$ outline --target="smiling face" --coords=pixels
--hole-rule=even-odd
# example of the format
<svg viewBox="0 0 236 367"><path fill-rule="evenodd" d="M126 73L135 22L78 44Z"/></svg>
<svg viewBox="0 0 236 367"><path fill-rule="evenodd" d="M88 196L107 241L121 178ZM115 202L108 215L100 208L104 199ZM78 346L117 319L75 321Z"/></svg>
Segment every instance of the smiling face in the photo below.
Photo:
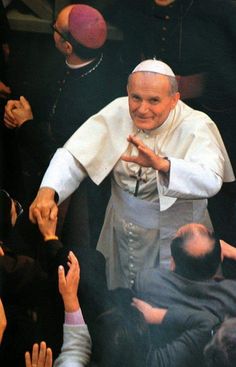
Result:
<svg viewBox="0 0 236 367"><path fill-rule="evenodd" d="M168 77L160 74L147 72L136 72L130 75L127 89L128 93L129 107L130 115L135 125L142 130L152 130L162 125L167 118L170 112L175 106L179 99L179 93L170 94L170 83Z"/></svg>

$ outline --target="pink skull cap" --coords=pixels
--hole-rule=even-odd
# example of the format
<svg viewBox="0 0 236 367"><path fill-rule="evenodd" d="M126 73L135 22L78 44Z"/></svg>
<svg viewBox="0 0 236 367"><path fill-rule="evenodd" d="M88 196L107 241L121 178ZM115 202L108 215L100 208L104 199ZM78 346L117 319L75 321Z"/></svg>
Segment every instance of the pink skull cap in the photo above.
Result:
<svg viewBox="0 0 236 367"><path fill-rule="evenodd" d="M171 68L165 63L159 60L153 59L149 59L147 60L146 60L137 65L132 72L132 73L139 72L151 72L161 74L163 75L175 77L175 75Z"/></svg>
<svg viewBox="0 0 236 367"><path fill-rule="evenodd" d="M87 48L96 49L100 48L105 43L107 36L107 26L105 21L103 17L99 11L87 5L81 4L77 4L79 5L74 5L69 15L68 29L71 34L76 41Z"/></svg>

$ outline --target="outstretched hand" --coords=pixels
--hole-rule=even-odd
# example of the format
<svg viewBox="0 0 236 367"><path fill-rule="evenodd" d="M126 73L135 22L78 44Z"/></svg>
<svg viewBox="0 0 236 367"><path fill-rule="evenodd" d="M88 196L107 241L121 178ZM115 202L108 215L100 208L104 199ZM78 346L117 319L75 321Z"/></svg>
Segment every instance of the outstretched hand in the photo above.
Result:
<svg viewBox="0 0 236 367"><path fill-rule="evenodd" d="M46 344L43 340L40 344L35 343L33 346L31 355L28 351L25 353L25 363L26 367L52 367L53 360L51 348L47 348Z"/></svg>
<svg viewBox="0 0 236 367"><path fill-rule="evenodd" d="M138 309L143 315L147 323L152 324L161 324L167 312L167 309L157 308L152 306L148 303L142 300L137 298L133 298L132 301L132 305Z"/></svg>
<svg viewBox="0 0 236 367"><path fill-rule="evenodd" d="M75 255L70 250L68 257L68 262L69 270L65 276L65 270L63 266L59 266L58 271L58 277L59 291L62 297L64 303L64 307L66 312L73 312L79 310L80 307L77 292L78 292L78 288L80 277L80 269L78 261Z"/></svg>
<svg viewBox="0 0 236 367"><path fill-rule="evenodd" d="M151 167L156 170L158 170L164 172L168 172L170 168L170 164L169 161L157 155L149 148L138 138L135 136L128 135L130 136L126 139L138 149L138 154L137 156L133 156L123 155L121 157L122 160L135 163L143 167Z"/></svg>
<svg viewBox="0 0 236 367"><path fill-rule="evenodd" d="M37 195L35 199L31 205L29 211L29 217L32 223L38 223L38 220L45 218L49 218L53 221L57 217L58 211L58 207L54 199L55 192L53 189L44 187L39 190Z"/></svg>

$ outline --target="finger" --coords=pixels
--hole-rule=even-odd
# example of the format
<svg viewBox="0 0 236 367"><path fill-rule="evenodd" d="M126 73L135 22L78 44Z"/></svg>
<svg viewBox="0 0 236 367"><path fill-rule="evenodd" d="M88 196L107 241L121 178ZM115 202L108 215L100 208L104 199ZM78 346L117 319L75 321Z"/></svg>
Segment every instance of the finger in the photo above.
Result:
<svg viewBox="0 0 236 367"><path fill-rule="evenodd" d="M37 366L38 362L38 358L39 346L36 342L33 346L32 355L32 367L33 365Z"/></svg>
<svg viewBox="0 0 236 367"><path fill-rule="evenodd" d="M5 126L7 126L9 128L13 128L17 127L15 125L15 120L14 120L5 114L4 117L4 122Z"/></svg>
<svg viewBox="0 0 236 367"><path fill-rule="evenodd" d="M25 366L27 367L31 367L32 366L31 363L31 359L30 352L27 351L25 354Z"/></svg>
<svg viewBox="0 0 236 367"><path fill-rule="evenodd" d="M137 147L137 146L142 145L140 146L145 146L143 142L137 137L133 135L129 135L129 136L127 140L131 143Z"/></svg>
<svg viewBox="0 0 236 367"><path fill-rule="evenodd" d="M121 158L121 160L128 162L138 163L138 157L125 155L122 155Z"/></svg>
<svg viewBox="0 0 236 367"><path fill-rule="evenodd" d="M23 96L20 97L20 101L22 105L22 106L24 109L28 109L29 110L30 109L31 111L31 107L27 99Z"/></svg>
<svg viewBox="0 0 236 367"><path fill-rule="evenodd" d="M46 344L43 340L40 344L39 354L38 359L38 366L36 367L44 367L46 356Z"/></svg>
<svg viewBox="0 0 236 367"><path fill-rule="evenodd" d="M66 283L65 272L65 271L63 266L61 264L58 268L58 276L59 290L62 285L63 288Z"/></svg>
<svg viewBox="0 0 236 367"><path fill-rule="evenodd" d="M36 207L33 209L34 215L34 217L36 221L38 224L39 225L41 225L43 221L40 210L38 210L40 209Z"/></svg>
<svg viewBox="0 0 236 367"><path fill-rule="evenodd" d="M51 211L49 207L42 207L40 208L42 219L49 219L50 217Z"/></svg>
<svg viewBox="0 0 236 367"><path fill-rule="evenodd" d="M47 348L46 354L46 358L45 367L52 367L53 359L52 351L51 348Z"/></svg>
<svg viewBox="0 0 236 367"><path fill-rule="evenodd" d="M55 220L57 219L58 209L57 205L54 205L51 209L50 214L50 218L51 220Z"/></svg>
<svg viewBox="0 0 236 367"><path fill-rule="evenodd" d="M5 107L5 111L8 115L10 118L14 119L13 110L16 108L20 108L21 106L21 105L20 101L16 100L12 100L8 101Z"/></svg>
<svg viewBox="0 0 236 367"><path fill-rule="evenodd" d="M14 115L12 113L10 114L6 111L5 110L4 117L4 121L8 122L12 122L12 124L15 120Z"/></svg>
<svg viewBox="0 0 236 367"><path fill-rule="evenodd" d="M29 209L29 218L32 223L35 224L37 223L37 221L34 214L34 210L35 208L33 204L32 203Z"/></svg>

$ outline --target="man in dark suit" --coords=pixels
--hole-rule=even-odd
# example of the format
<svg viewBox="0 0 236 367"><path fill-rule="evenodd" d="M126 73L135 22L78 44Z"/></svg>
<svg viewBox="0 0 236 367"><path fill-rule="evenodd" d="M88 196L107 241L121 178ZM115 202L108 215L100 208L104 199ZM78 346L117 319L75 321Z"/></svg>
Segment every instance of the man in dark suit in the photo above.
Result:
<svg viewBox="0 0 236 367"><path fill-rule="evenodd" d="M159 307L168 308L174 305L182 306L184 311L184 309L207 310L216 315L222 320L227 315L232 316L236 315L235 305L236 303L236 280L222 279L215 278L223 256L234 256L234 250L225 243L216 239L213 233L204 226L200 224L192 223L184 226L179 229L171 244L172 264L172 271L156 268L144 270L138 273L135 284L136 296L147 302L135 301L137 307L146 314L146 319L155 312L155 307ZM152 305L148 306L146 302Z"/></svg>

